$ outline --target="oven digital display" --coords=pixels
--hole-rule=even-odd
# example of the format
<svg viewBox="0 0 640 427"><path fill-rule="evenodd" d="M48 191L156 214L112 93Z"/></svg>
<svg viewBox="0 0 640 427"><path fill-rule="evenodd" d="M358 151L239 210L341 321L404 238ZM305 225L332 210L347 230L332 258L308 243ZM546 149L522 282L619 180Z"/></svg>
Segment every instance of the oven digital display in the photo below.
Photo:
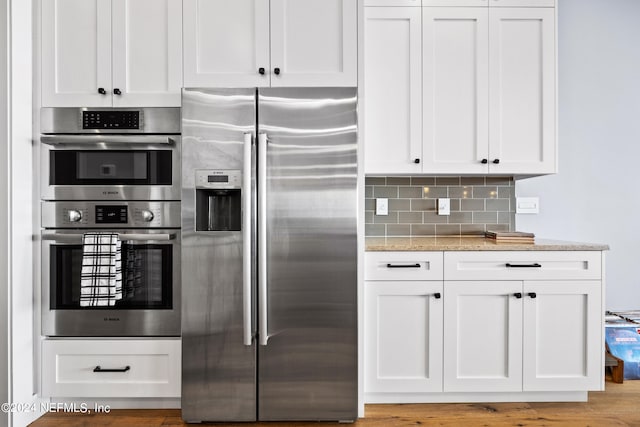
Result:
<svg viewBox="0 0 640 427"><path fill-rule="evenodd" d="M96 205L95 212L96 224L126 224L128 217L128 206L100 205Z"/></svg>
<svg viewBox="0 0 640 427"><path fill-rule="evenodd" d="M82 129L140 129L140 111L83 111L82 116Z"/></svg>
<svg viewBox="0 0 640 427"><path fill-rule="evenodd" d="M228 183L229 179L228 175L209 175L208 178L208 182L211 183Z"/></svg>

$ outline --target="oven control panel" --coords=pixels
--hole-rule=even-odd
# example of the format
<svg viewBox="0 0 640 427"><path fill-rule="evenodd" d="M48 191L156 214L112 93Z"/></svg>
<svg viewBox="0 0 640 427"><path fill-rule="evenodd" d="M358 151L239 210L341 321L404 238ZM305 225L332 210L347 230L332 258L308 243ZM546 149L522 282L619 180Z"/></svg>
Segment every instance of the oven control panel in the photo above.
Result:
<svg viewBox="0 0 640 427"><path fill-rule="evenodd" d="M68 201L64 202L42 202L42 228L111 228L115 229L128 228L180 228L180 202L86 202L78 202Z"/></svg>
<svg viewBox="0 0 640 427"><path fill-rule="evenodd" d="M140 129L140 111L134 111L129 110L125 111L82 111L82 129Z"/></svg>

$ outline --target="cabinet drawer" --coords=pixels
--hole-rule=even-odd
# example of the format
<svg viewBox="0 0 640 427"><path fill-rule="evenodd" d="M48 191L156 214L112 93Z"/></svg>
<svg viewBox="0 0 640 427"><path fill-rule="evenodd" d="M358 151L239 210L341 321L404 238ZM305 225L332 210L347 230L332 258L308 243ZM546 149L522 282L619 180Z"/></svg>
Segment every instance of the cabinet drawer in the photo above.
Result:
<svg viewBox="0 0 640 427"><path fill-rule="evenodd" d="M380 280L443 280L443 252L367 252L365 255L365 280L371 281Z"/></svg>
<svg viewBox="0 0 640 427"><path fill-rule="evenodd" d="M42 396L47 397L179 397L181 384L181 340L44 340L42 344Z"/></svg>
<svg viewBox="0 0 640 427"><path fill-rule="evenodd" d="M601 280L601 251L522 251L480 252L444 252L444 280L567 280L582 279Z"/></svg>

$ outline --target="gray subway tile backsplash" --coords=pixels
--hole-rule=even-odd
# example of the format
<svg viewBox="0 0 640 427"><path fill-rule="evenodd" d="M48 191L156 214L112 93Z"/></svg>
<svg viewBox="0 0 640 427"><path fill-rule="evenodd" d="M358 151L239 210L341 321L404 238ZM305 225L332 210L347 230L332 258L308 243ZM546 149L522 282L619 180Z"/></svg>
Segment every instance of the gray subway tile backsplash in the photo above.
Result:
<svg viewBox="0 0 640 427"><path fill-rule="evenodd" d="M481 235L488 230L513 230L515 219L515 189L513 177L404 177L367 177L365 181L365 232L367 236L413 236L458 235ZM437 215L436 202L437 198L451 198L451 214L447 216ZM389 198L389 215L383 216L375 215L375 198Z"/></svg>

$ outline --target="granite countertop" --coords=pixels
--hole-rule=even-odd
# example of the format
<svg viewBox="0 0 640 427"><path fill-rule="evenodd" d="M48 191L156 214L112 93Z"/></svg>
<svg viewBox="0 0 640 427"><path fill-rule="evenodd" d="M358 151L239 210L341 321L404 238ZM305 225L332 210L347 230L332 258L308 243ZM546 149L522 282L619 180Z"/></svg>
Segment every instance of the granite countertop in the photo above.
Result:
<svg viewBox="0 0 640 427"><path fill-rule="evenodd" d="M437 236L435 237L366 237L365 242L366 251L597 251L608 250L609 246L605 244L581 243L564 241L541 239L536 238L534 244L511 243L497 243L490 239L478 236Z"/></svg>

